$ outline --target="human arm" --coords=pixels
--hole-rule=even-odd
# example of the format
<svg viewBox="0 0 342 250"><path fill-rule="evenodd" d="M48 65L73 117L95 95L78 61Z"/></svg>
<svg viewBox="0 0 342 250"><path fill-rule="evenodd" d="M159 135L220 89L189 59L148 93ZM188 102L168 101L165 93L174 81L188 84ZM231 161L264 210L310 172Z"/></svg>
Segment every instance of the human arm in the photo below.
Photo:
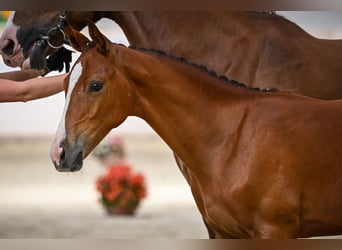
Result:
<svg viewBox="0 0 342 250"><path fill-rule="evenodd" d="M6 72L0 73L0 79L6 79L16 81L23 81L43 75L45 72L45 70L36 70L31 69L27 70L22 70Z"/></svg>
<svg viewBox="0 0 342 250"><path fill-rule="evenodd" d="M45 77L35 78L20 82L9 80L4 79L0 79L0 102L17 102L19 101L24 102L50 96L62 91L63 89L63 80L67 74L61 74L61 75Z"/></svg>

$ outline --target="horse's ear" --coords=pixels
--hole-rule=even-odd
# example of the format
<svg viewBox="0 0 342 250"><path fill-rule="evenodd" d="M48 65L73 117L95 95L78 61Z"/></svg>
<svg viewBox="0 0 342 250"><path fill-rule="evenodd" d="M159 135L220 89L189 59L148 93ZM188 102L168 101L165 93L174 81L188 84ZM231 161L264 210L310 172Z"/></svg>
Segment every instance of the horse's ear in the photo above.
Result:
<svg viewBox="0 0 342 250"><path fill-rule="evenodd" d="M91 42L88 38L78 31L74 29L66 22L64 27L63 29L66 35L71 46L76 50L80 52L84 52L88 47L89 49L89 44L91 44Z"/></svg>
<svg viewBox="0 0 342 250"><path fill-rule="evenodd" d="M96 25L92 22L88 22L88 30L91 38L95 44L97 48L97 49L101 54L106 55L107 53L108 48L108 44L112 43L110 41L110 40L105 37L99 30Z"/></svg>

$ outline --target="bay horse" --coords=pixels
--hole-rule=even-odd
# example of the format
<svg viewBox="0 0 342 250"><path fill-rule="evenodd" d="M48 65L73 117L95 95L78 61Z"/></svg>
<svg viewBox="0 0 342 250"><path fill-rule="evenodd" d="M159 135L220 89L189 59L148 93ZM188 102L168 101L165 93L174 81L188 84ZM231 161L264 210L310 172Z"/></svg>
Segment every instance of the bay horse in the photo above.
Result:
<svg viewBox="0 0 342 250"><path fill-rule="evenodd" d="M92 40L67 25L65 31L71 44L81 54L65 81L66 99L64 110L49 154L58 171L77 171L82 168L83 160L111 129L117 127L129 116L136 116L145 120L161 137L189 168L191 189L199 211L217 238L293 238L342 234L342 202L341 198L342 182L342 129L342 101L324 101L287 92L273 91L264 91L218 77L198 66L149 50L129 48L122 45L112 44L97 28L94 23L89 23L89 33Z"/></svg>
<svg viewBox="0 0 342 250"><path fill-rule="evenodd" d="M262 12L203 12L145 11L139 12L111 11L107 12L99 11L65 11L65 18L71 26L79 30L86 26L87 20L95 22L103 18L108 18L116 22L122 29L131 45L160 50L177 57L183 57L192 62L203 65L220 75L224 75L238 81L262 88L271 87L321 99L341 99L342 95L342 40L331 40L314 38L294 23L274 13ZM44 57L53 51L49 46L39 47L42 51L33 45L61 22L61 12L55 11L50 12L42 11L17 11L12 14L0 39L0 50L6 64L12 66L21 66L26 58L31 57L31 63L39 68L45 66ZM69 60L69 53L64 60L59 58L67 53L63 51L51 58L51 64L60 69L60 64ZM51 34L52 39L62 39L58 32L58 38Z"/></svg>

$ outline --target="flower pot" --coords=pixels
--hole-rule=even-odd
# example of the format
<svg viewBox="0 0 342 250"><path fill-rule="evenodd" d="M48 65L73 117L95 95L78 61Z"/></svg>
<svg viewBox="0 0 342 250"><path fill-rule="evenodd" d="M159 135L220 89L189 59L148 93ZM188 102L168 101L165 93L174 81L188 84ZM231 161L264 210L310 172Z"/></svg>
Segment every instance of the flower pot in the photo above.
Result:
<svg viewBox="0 0 342 250"><path fill-rule="evenodd" d="M137 207L130 208L126 208L111 206L113 207L106 207L107 214L111 216L116 215L124 215L133 216L135 214L136 208Z"/></svg>

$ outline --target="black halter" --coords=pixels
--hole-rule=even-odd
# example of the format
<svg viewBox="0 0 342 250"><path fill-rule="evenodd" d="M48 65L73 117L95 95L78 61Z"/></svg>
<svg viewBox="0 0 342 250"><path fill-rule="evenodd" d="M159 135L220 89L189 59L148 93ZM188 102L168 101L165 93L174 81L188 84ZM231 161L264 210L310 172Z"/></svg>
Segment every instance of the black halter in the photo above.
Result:
<svg viewBox="0 0 342 250"><path fill-rule="evenodd" d="M69 44L63 29L65 22L66 16L65 11L61 11L57 25L49 30L46 35L41 35L39 40L37 40L35 44L35 48L30 56L31 62L31 67L37 69L46 69L46 74L51 71L56 70L60 72L65 68L66 72L69 72L70 68L70 63L72 59L71 51L63 47L64 44ZM44 55L47 46L48 46L56 50L55 52L46 59ZM50 39L55 36L59 36L62 38L60 44L54 44Z"/></svg>
<svg viewBox="0 0 342 250"><path fill-rule="evenodd" d="M52 48L57 49L61 48L64 44L69 44L69 43L63 30L64 25L66 17L65 11L61 11L60 13L59 20L56 26L56 27L51 28L47 33L47 35L43 35L39 38L43 41L47 41L45 42ZM53 35L59 35L63 38L61 43L59 44L53 44L51 41L52 34Z"/></svg>

